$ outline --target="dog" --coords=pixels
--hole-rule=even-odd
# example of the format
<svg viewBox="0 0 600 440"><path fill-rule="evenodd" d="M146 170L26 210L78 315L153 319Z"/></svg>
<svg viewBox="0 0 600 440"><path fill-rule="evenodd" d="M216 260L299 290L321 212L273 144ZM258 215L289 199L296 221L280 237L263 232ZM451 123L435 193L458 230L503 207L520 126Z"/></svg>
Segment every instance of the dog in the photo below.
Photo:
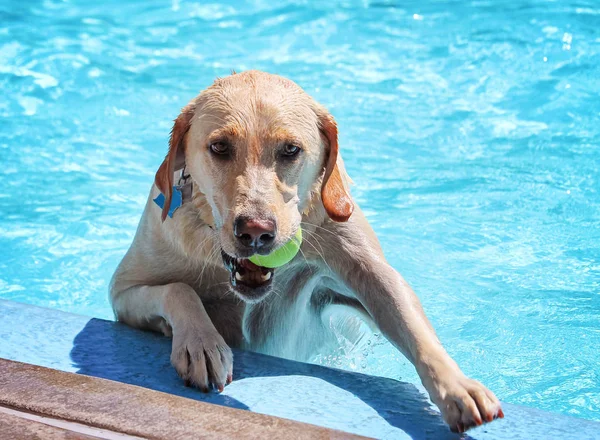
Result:
<svg viewBox="0 0 600 440"><path fill-rule="evenodd" d="M414 364L423 384L452 431L460 432L504 416L497 397L480 383L466 377L443 348L409 284L387 263L375 234L349 192L351 182L339 153L337 124L332 115L292 81L279 76L258 71L249 71L218 79L183 108L172 129L168 153L159 168L134 239L110 282L110 300L117 319L131 326L161 332L172 338L171 362L183 380L207 392L212 386L220 391L232 380L233 357L230 346L298 360L306 360L332 341L333 331L326 319L332 307L345 309L377 328ZM275 269L258 266L247 259L255 254L266 255L288 242L301 227L304 238L300 251L291 262Z"/></svg>

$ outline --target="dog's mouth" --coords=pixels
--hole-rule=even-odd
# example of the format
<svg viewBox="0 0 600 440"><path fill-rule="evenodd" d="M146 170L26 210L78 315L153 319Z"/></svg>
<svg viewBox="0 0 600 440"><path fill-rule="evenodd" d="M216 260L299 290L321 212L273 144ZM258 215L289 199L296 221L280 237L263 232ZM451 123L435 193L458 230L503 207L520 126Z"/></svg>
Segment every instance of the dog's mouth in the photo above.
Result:
<svg viewBox="0 0 600 440"><path fill-rule="evenodd" d="M230 283L233 290L245 300L256 300L264 296L270 291L270 287L274 276L274 269L256 265L246 258L236 258L229 255L221 250L222 257L224 265L230 273Z"/></svg>

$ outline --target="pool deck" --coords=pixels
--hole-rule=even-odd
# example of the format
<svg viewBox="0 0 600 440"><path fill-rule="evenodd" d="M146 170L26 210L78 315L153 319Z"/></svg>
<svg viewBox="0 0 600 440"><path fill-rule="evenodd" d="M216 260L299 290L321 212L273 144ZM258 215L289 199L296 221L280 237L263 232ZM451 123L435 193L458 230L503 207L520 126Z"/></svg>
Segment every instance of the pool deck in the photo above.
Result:
<svg viewBox="0 0 600 440"><path fill-rule="evenodd" d="M184 386L169 363L170 340L159 335L135 330L121 324L0 300L0 359L0 396L0 431L16 438L351 438L356 435L389 439L600 439L600 423L503 403L505 418L471 431L461 436L450 432L420 387L390 379L316 366L234 349L234 382L221 393L205 394Z"/></svg>

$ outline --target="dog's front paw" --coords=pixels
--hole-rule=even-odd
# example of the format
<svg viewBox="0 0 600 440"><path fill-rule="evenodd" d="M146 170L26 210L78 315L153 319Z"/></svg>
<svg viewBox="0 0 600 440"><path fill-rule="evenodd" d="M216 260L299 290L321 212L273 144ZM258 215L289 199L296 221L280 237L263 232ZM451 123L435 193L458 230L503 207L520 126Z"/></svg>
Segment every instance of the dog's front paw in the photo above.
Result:
<svg viewBox="0 0 600 440"><path fill-rule="evenodd" d="M232 380L233 353L218 332L214 329L189 328L182 331L173 331L171 362L182 379L189 385L196 386L206 393L210 390L210 384L222 392L225 385L229 384Z"/></svg>
<svg viewBox="0 0 600 440"><path fill-rule="evenodd" d="M440 410L444 419L452 431L461 433L473 427L504 417L500 402L493 393L480 383L461 374L454 374L438 379L428 388L431 398Z"/></svg>

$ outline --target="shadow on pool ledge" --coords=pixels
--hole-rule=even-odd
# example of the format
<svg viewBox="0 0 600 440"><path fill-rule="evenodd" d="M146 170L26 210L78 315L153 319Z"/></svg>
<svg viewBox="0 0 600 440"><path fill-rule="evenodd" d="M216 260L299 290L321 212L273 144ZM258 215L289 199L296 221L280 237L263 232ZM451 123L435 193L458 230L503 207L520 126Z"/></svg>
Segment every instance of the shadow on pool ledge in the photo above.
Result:
<svg viewBox="0 0 600 440"><path fill-rule="evenodd" d="M225 406L292 418L306 422L379 437L409 437L415 439L450 439L459 437L448 430L438 413L432 410L428 401L414 385L390 379L337 370L234 349L234 381L221 395L215 392L207 394L184 386L169 363L171 340L160 335L132 329L122 324L92 318L74 340L71 357L79 373L113 380ZM377 426L376 432L365 429L371 423ZM354 420L357 430L349 426ZM259 378L269 378L268 382L257 380Z"/></svg>

